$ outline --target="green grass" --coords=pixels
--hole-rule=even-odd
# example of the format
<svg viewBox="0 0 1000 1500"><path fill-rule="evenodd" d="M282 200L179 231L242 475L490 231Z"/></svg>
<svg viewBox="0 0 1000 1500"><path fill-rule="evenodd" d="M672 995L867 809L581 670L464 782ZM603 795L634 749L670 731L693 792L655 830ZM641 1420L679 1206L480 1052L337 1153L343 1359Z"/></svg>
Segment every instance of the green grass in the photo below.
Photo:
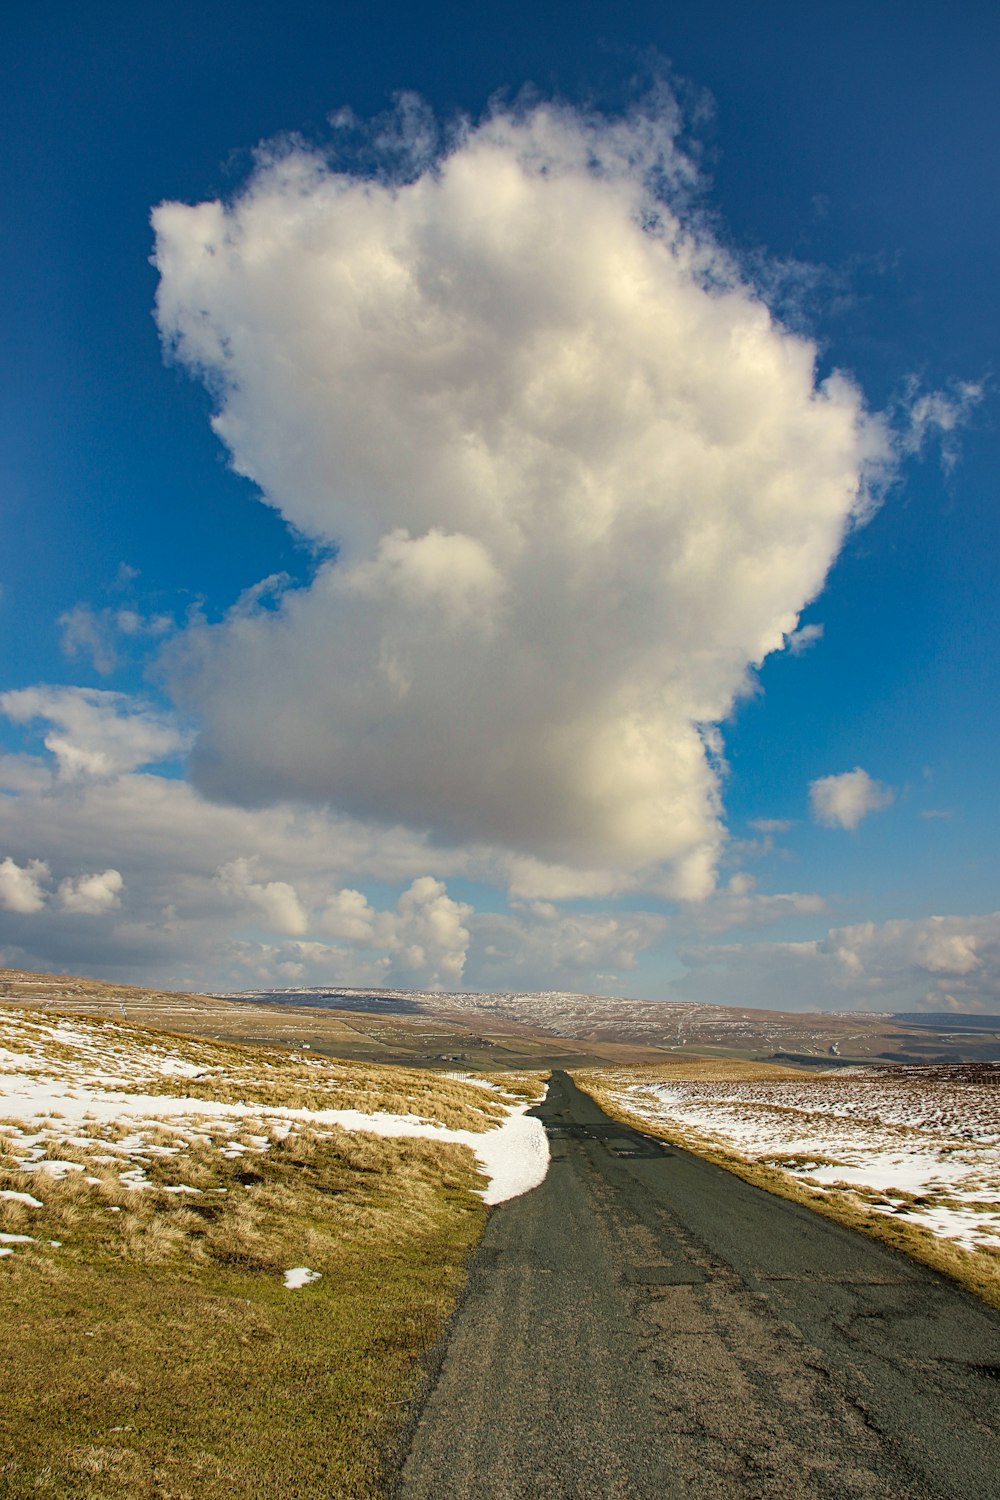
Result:
<svg viewBox="0 0 1000 1500"><path fill-rule="evenodd" d="M433 1344L453 1306L487 1211L469 1189L477 1185L470 1153L454 1146L303 1129L263 1154L226 1161L210 1146L165 1159L170 1180L227 1187L228 1192L199 1196L123 1190L113 1171L90 1185L77 1173L60 1182L12 1171L0 1174L0 1186L31 1190L45 1205L38 1209L0 1199L0 1229L37 1237L0 1261L4 1332L0 1344L0 1495L15 1500L38 1496L85 1500L284 1500L367 1500L382 1493L381 1472L419 1374L419 1356ZM322 1272L321 1280L296 1292L284 1289L281 1271L300 1264Z"/></svg>

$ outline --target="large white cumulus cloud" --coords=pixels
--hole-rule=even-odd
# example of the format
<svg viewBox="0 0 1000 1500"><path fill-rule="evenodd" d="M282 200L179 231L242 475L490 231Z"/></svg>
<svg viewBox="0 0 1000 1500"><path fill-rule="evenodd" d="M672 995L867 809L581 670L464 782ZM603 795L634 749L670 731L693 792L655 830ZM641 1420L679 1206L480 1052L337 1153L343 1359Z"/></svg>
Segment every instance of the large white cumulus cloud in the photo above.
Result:
<svg viewBox="0 0 1000 1500"><path fill-rule="evenodd" d="M545 867L644 874L669 893L695 898L710 891L723 830L712 734L756 663L779 648L822 583L887 447L847 378L816 382L814 345L782 328L712 240L655 197L650 183L685 175L668 112L609 123L543 104L463 129L433 163L401 180L336 170L301 145L264 157L237 202L162 205L155 213L159 324L167 344L217 395L216 429L237 467L298 531L339 550L308 587L286 593L278 605L190 631L173 655L174 687L203 724L192 775L210 794L252 804L291 796L430 831L439 842L498 847Z"/></svg>

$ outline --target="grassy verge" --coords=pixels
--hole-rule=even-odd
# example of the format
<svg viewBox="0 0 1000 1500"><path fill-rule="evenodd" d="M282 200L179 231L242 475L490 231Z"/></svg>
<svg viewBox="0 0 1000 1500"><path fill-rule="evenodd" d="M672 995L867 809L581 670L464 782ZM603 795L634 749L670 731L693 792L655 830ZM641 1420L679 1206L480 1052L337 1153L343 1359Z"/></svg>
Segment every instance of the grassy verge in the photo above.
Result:
<svg viewBox="0 0 1000 1500"><path fill-rule="evenodd" d="M470 1189L478 1184L470 1152L458 1146L303 1128L261 1154L223 1158L213 1146L195 1143L146 1169L152 1186L138 1192L123 1188L117 1171L94 1166L54 1182L47 1175L0 1169L0 1189L31 1193L43 1206L0 1198L0 1232L32 1236L0 1261L4 1329L0 1344L0 1496L84 1500L274 1500L279 1497L367 1500L381 1493L381 1468L419 1369L419 1357L434 1342L458 1295L468 1254L482 1231L486 1210ZM321 1272L320 1279L299 1290L285 1290L282 1272L299 1265ZM201 1193L168 1192L165 1173Z"/></svg>
<svg viewBox="0 0 1000 1500"><path fill-rule="evenodd" d="M921 1225L874 1211L867 1203L865 1193L854 1191L815 1191L776 1168L749 1159L676 1123L657 1122L626 1109L609 1087L601 1071L574 1072L576 1085L591 1095L609 1116L645 1133L703 1157L753 1185L802 1205L882 1242L945 1275L993 1307L1000 1308L1000 1254L987 1250L971 1251L935 1235ZM793 1070L771 1068L755 1074L753 1064L709 1064L712 1076L736 1076L781 1077ZM693 1078L706 1076L704 1067L693 1061L668 1076Z"/></svg>

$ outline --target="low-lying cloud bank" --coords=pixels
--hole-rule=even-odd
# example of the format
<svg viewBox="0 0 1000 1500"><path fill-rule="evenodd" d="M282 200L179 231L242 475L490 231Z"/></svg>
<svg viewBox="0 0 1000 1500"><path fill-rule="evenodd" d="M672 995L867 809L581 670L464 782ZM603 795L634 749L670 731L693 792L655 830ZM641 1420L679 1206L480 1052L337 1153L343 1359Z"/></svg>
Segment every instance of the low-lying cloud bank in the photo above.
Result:
<svg viewBox="0 0 1000 1500"><path fill-rule="evenodd" d="M236 201L161 205L155 212L158 320L167 348L214 392L216 429L237 468L297 531L335 553L309 585L185 632L168 651L172 689L201 725L190 768L196 785L212 797L253 806L289 798L428 833L438 846L506 849L535 897L606 892L639 881L665 895L698 900L711 892L723 839L716 726L767 654L804 645L798 614L817 594L852 522L866 513L890 452L885 429L843 374L816 381L816 346L782 327L678 191L695 175L676 142L677 110L663 92L622 120L548 104L498 111L435 145L437 126L411 101L354 170L294 141L264 152Z"/></svg>
<svg viewBox="0 0 1000 1500"><path fill-rule="evenodd" d="M457 880L495 887L505 874L489 851L437 851L403 827L385 828L286 803L253 810L209 801L182 779L140 770L115 774L61 775L59 754L0 757L0 964L86 973L193 988L286 984L388 984L457 989L471 980L504 984L510 975L525 986L573 984L588 989L595 972L634 968L638 955L661 939L667 923L660 913L564 912L549 903L515 902L509 911L480 910L448 889ZM120 724L121 704L115 699L102 712ZM94 727L86 720L80 733L91 737Z"/></svg>
<svg viewBox="0 0 1000 1500"><path fill-rule="evenodd" d="M799 1010L832 1010L962 1012L1000 1013L1000 912L974 916L939 916L863 923L832 929L821 939L800 942L703 945L681 950L690 971L676 987L679 997L710 1002Z"/></svg>
<svg viewBox="0 0 1000 1500"><path fill-rule="evenodd" d="M711 935L795 922L815 931L828 907L814 892L760 892L745 873L696 906L673 912L603 908L594 901L578 911L538 899L513 899L499 911L490 895L503 873L482 851L442 854L402 827L386 829L290 804L250 810L208 801L183 780L142 771L65 780L50 756L0 757L0 964L101 975L195 989L346 984L485 989L559 989L656 994L669 998L784 1009L955 1010L1000 1011L1000 915L940 916L837 927L802 942L708 942ZM685 974L671 985L640 979L646 955ZM707 941L690 945L692 931Z"/></svg>

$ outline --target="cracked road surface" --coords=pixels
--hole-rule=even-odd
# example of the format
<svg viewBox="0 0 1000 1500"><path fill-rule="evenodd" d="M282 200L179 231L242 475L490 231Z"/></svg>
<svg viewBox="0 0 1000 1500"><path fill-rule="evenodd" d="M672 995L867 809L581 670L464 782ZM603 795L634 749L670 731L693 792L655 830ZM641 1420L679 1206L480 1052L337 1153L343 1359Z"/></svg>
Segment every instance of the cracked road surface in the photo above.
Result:
<svg viewBox="0 0 1000 1500"><path fill-rule="evenodd" d="M553 1163L542 1187L495 1210L471 1266L468 1288L449 1330L440 1367L416 1418L397 1493L406 1500L751 1500L757 1497L920 1500L942 1497L994 1500L1000 1495L1000 1316L929 1271L863 1236L749 1185L705 1161L619 1125L558 1072L538 1113L550 1137Z"/></svg>

